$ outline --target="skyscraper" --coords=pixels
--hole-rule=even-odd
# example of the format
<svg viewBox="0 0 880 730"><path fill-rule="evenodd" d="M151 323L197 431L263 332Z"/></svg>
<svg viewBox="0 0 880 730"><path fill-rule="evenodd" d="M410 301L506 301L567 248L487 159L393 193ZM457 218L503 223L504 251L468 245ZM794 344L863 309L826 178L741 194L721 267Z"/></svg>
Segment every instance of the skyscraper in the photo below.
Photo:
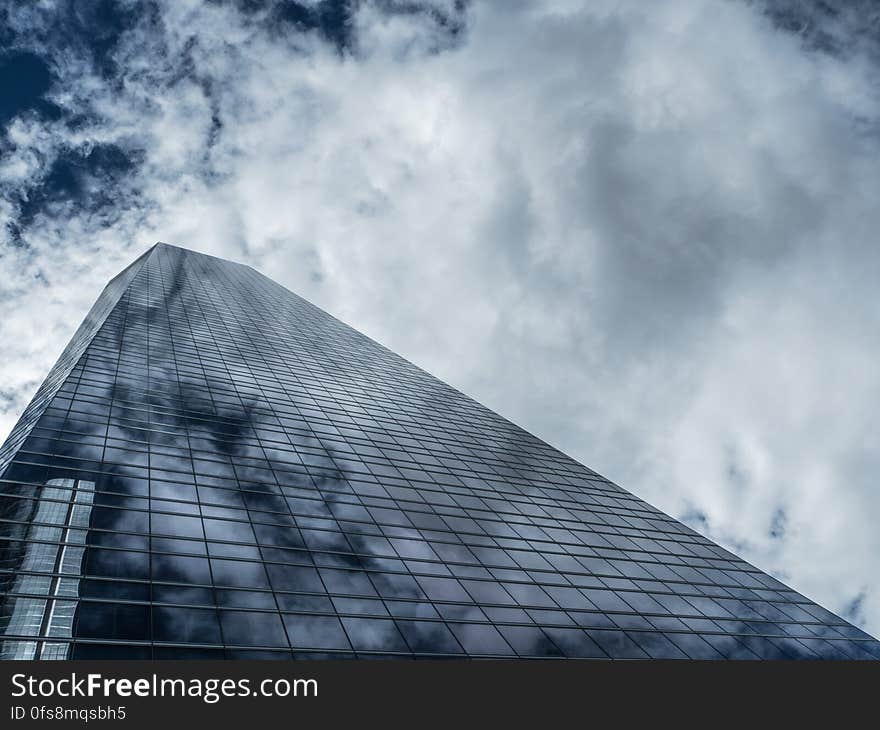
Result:
<svg viewBox="0 0 880 730"><path fill-rule="evenodd" d="M110 282L0 450L0 655L4 658L215 658L431 656L658 658L880 658L880 642L248 267L158 243Z"/></svg>

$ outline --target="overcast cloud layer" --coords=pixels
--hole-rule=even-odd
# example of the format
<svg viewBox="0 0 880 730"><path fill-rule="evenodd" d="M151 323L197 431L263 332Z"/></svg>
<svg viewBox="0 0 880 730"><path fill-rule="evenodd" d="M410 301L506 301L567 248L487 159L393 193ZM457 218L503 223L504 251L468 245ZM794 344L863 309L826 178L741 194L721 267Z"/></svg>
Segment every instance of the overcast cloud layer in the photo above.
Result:
<svg viewBox="0 0 880 730"><path fill-rule="evenodd" d="M880 380L880 267L879 19L872 2L748 2L744 0L563 0L295 2L64 2L5 3L2 27L0 133L0 343L0 437L4 437L106 281L157 239L248 263L862 627L880 635L880 450L876 441Z"/></svg>

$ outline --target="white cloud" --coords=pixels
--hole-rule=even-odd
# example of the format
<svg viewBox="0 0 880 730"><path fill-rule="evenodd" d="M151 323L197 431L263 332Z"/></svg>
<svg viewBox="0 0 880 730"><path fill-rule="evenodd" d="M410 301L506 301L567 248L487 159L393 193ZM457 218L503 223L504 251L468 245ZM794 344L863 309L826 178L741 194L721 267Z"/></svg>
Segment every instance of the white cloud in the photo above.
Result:
<svg viewBox="0 0 880 730"><path fill-rule="evenodd" d="M872 291L880 271L878 195L876 67L861 45L844 57L808 51L749 5L732 2L499 1L473 4L465 30L452 38L429 14L387 15L368 2L356 17L357 54L341 54L316 33L272 32L228 5L168 2L160 26L131 31L115 56L127 73L121 85L99 83L85 65L68 56L62 103L95 109L101 116L74 133L57 123L19 122L20 148L3 162L3 190L45 173L56 151L93 142L143 146L144 158L131 185L117 190L119 217L102 229L95 216L67 207L38 217L23 235L27 248L6 247L1 258L0 338L11 345L0 367L0 381L15 393L15 408L1 417L5 432L106 279L156 239L247 262L675 516L703 514L708 534L837 612L864 593L857 622L880 634L880 541L873 523L880 511L873 480L880 460L870 436L880 377L875 365L880 313Z"/></svg>

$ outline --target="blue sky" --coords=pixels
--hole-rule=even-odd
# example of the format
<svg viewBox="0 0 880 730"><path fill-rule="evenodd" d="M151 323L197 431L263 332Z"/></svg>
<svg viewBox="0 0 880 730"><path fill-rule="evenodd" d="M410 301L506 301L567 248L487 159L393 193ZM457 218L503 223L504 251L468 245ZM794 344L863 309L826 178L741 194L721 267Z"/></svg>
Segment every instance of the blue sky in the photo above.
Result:
<svg viewBox="0 0 880 730"><path fill-rule="evenodd" d="M0 436L8 431L107 279L159 239L250 264L869 631L880 635L880 491L875 409L880 399L880 306L874 290L880 277L879 8L867 0L542 0L360 0L66 1L6 2L0 10L0 339Z"/></svg>

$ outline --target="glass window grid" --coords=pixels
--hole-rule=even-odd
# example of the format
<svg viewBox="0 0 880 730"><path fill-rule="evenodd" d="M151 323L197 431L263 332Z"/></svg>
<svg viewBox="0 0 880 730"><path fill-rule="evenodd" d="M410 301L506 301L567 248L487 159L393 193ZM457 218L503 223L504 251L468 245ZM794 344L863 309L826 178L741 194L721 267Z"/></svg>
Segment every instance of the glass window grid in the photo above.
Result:
<svg viewBox="0 0 880 730"><path fill-rule="evenodd" d="M160 245L140 262L126 289L19 440L15 460L0 484L0 533L9 532L8 553L22 552L39 543L26 536L34 521L7 519L7 513L25 514L28 500L47 501L23 472L96 481L92 526L84 538L92 555L102 549L119 561L144 555L148 578L141 582L80 572L92 590L108 590L111 599L79 599L80 626L88 634L90 615L150 616L145 637L76 636L72 655L142 651L164 657L171 646L239 655L248 615L262 615L267 623L266 635L253 634L255 647L318 657L319 652L333 655L609 656L869 656L877 642L711 542L248 268ZM175 643L161 632L168 611L194 619L213 611L216 628L201 627L206 642ZM160 578L161 569L153 566L201 565L201 579L151 584L141 599L112 596L114 584L134 593ZM291 591L274 585L265 572L283 568L318 570L314 590ZM239 599L220 586L225 581L242 583L262 607L237 607L233 612L226 602ZM207 529L240 530L253 537L237 540L205 539ZM99 547L103 540L143 540L142 548ZM231 573L218 553L247 552ZM270 538L298 545L280 560L282 548L271 548ZM165 601L175 591L201 604ZM127 518L142 528L129 533L117 528ZM290 634L312 631L316 646ZM46 642L51 654L65 653L60 642ZM194 533L160 537L160 529ZM42 637L6 637L39 644ZM328 572L349 565L351 575Z"/></svg>

